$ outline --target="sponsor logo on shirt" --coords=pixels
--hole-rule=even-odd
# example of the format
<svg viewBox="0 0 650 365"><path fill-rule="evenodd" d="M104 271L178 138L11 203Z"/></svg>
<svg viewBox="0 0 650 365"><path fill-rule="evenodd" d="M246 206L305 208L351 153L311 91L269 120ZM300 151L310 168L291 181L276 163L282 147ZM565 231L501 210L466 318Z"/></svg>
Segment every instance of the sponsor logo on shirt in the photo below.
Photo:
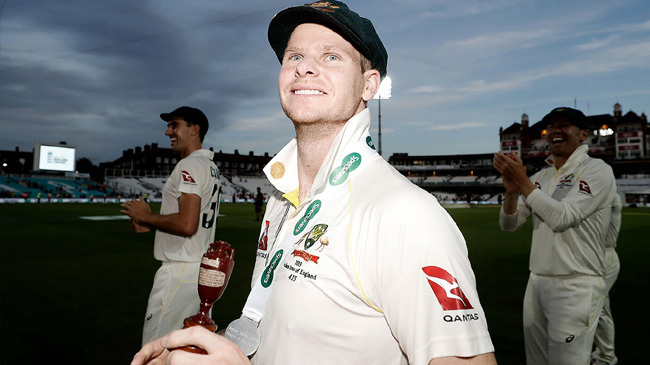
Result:
<svg viewBox="0 0 650 365"><path fill-rule="evenodd" d="M329 181L332 186L336 186L342 184L347 178L350 172L356 169L361 163L361 154L354 152L347 155L343 160L340 166L334 169L329 177Z"/></svg>
<svg viewBox="0 0 650 365"><path fill-rule="evenodd" d="M428 266L422 268L422 269L426 276L428 282L441 306L444 311L474 309L461 289L455 277L450 274L445 270L436 266Z"/></svg>
<svg viewBox="0 0 650 365"><path fill-rule="evenodd" d="M259 240L258 247L259 250L266 251L268 247L268 233L270 222L271 221L267 220L265 222L265 227L263 232Z"/></svg>
<svg viewBox="0 0 650 365"><path fill-rule="evenodd" d="M590 188L587 182L583 180L580 180L579 183L579 192L589 196L593 196Z"/></svg>
<svg viewBox="0 0 650 365"><path fill-rule="evenodd" d="M299 250L294 250L291 254L295 257L299 257L306 261L307 262L313 262L317 264L320 257L315 255L313 255L305 251Z"/></svg>
<svg viewBox="0 0 650 365"><path fill-rule="evenodd" d="M196 184L195 180L193 178L190 173L184 170L180 172L182 173L181 174L184 182Z"/></svg>
<svg viewBox="0 0 650 365"><path fill-rule="evenodd" d="M368 146L374 150L376 150L374 143L371 137L369 135L366 139L366 142Z"/></svg>
<svg viewBox="0 0 650 365"><path fill-rule="evenodd" d="M293 235L297 235L303 231L306 227L309 221L317 214L321 207L321 200L316 200L309 205L306 210L305 214L297 223L294 229Z"/></svg>
<svg viewBox="0 0 650 365"><path fill-rule="evenodd" d="M283 255L283 251L281 248L274 256L269 264L262 274L261 277L261 283L264 288L268 288L271 284L273 280L274 276L274 271L278 266Z"/></svg>

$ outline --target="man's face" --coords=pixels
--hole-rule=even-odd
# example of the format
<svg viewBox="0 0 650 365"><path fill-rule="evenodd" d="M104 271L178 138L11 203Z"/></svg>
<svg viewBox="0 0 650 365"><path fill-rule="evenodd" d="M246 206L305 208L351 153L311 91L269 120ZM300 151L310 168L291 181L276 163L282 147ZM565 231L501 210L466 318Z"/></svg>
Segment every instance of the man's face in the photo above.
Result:
<svg viewBox="0 0 650 365"><path fill-rule="evenodd" d="M569 119L565 117L557 117L551 121L547 128L546 140L550 147L552 152L555 156L567 158L577 149L588 136L588 130L581 130L577 127L573 125Z"/></svg>
<svg viewBox="0 0 650 365"><path fill-rule="evenodd" d="M187 122L183 118L177 117L169 121L167 127L165 134L167 136L170 138L171 145L171 149L176 152L181 152L189 145L191 132L193 126L188 126Z"/></svg>
<svg viewBox="0 0 650 365"><path fill-rule="evenodd" d="M375 70L361 71L360 54L354 47L337 33L322 25L306 23L300 25L293 31L285 51L279 78L279 93L282 106L287 116L295 123L308 123L325 122L344 123L350 118L365 108L364 102L371 99L379 83L379 73Z"/></svg>

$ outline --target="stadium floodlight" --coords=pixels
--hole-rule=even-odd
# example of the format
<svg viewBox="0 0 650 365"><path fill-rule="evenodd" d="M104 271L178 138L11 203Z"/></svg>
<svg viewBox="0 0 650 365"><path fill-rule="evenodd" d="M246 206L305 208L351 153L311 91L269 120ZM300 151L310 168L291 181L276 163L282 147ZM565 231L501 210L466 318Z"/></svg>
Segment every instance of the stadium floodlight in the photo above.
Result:
<svg viewBox="0 0 650 365"><path fill-rule="evenodd" d="M380 84L379 88L377 92L373 98L378 100L378 152L382 156L382 141L381 136L382 138L381 129L381 99L388 99L391 97L392 81L390 77L386 76Z"/></svg>

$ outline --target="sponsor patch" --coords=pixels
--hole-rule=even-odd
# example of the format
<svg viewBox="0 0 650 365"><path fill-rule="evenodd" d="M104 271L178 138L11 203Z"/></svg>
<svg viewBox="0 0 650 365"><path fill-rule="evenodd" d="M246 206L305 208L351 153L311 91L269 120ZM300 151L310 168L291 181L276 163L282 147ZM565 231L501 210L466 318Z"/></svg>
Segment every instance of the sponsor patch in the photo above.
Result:
<svg viewBox="0 0 650 365"><path fill-rule="evenodd" d="M303 231L306 227L309 221L317 214L321 207L321 200L316 200L309 205L306 210L305 214L297 223L294 229L293 235L297 235Z"/></svg>
<svg viewBox="0 0 650 365"><path fill-rule="evenodd" d="M369 135L366 139L366 142L368 146L374 150L376 150L374 143L371 137Z"/></svg>
<svg viewBox="0 0 650 365"><path fill-rule="evenodd" d="M274 256L269 264L262 274L261 277L261 283L264 288L268 288L271 284L273 280L274 276L274 270L278 267L283 254L283 250L281 248Z"/></svg>
<svg viewBox="0 0 650 365"><path fill-rule="evenodd" d="M258 245L258 249L264 251L266 251L268 247L268 233L270 222L271 221L266 220L265 223L265 227L263 232L259 240Z"/></svg>
<svg viewBox="0 0 650 365"><path fill-rule="evenodd" d="M580 180L579 183L579 191L590 196L592 196L592 193L590 188L587 182L583 180Z"/></svg>
<svg viewBox="0 0 650 365"><path fill-rule="evenodd" d="M295 257L299 257L301 258L307 262L313 262L317 264L318 262L319 256L313 255L301 250L294 250L291 254Z"/></svg>
<svg viewBox="0 0 650 365"><path fill-rule="evenodd" d="M350 172L356 169L361 163L361 154L354 152L345 156L340 166L334 169L329 177L329 181L332 186L336 186L342 184L347 178Z"/></svg>
<svg viewBox="0 0 650 365"><path fill-rule="evenodd" d="M439 267L433 266L429 266L427 267L423 267L422 269L426 276L428 282L441 306L444 311L474 309L462 291L455 277L450 274L445 270Z"/></svg>
<svg viewBox="0 0 650 365"><path fill-rule="evenodd" d="M193 178L189 172L183 170L182 172L181 170L181 174L184 182L192 183L196 184L195 180Z"/></svg>

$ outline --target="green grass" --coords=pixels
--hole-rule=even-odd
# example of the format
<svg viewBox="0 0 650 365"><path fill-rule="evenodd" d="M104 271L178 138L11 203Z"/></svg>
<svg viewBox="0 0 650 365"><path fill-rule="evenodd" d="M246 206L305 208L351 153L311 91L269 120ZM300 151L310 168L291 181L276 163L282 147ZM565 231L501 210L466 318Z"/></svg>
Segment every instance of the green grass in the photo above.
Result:
<svg viewBox="0 0 650 365"><path fill-rule="evenodd" d="M160 264L152 258L153 233L134 234L126 221L83 221L80 216L119 215L119 204L0 204L0 364L15 364L49 362L54 359L63 363L126 364L139 348L143 317L154 273ZM531 231L530 223L516 233L504 234L498 228L496 207L449 210L465 236L477 280L478 288L500 364L524 364L524 356L521 320L523 295L528 275L528 260ZM650 252L647 236L650 226L650 208L625 208L618 249L622 270L611 295L617 330L617 351L621 363L635 363L644 358L645 330L650 323L645 312L649 288L650 270L646 262ZM235 249L235 268L227 289L213 308L213 317L221 329L239 315L248 293L259 228L252 205L223 203L218 224L217 238L229 242Z"/></svg>

